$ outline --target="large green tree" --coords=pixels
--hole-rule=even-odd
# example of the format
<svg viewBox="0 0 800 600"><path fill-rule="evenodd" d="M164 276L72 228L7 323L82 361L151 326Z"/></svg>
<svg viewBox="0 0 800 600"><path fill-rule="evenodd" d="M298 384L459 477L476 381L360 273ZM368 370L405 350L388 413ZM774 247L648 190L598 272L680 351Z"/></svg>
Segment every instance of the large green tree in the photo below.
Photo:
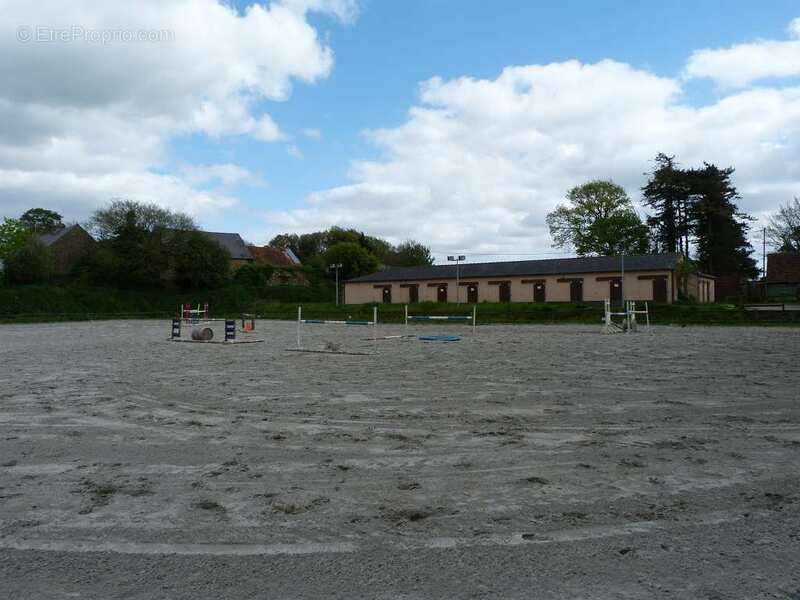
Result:
<svg viewBox="0 0 800 600"><path fill-rule="evenodd" d="M659 152L654 161L655 165L649 176L646 185L642 188L644 203L654 210L654 214L646 220L653 231L653 244L656 252L681 252L688 256L690 230L689 217L690 185L685 172L678 168L675 158Z"/></svg>
<svg viewBox="0 0 800 600"><path fill-rule="evenodd" d="M273 246L290 248L304 264L324 270L330 262L325 258L329 250L341 243L356 244L373 256L379 264L390 266L409 266L428 265L433 263L429 248L418 242L410 240L395 246L381 238L369 235L356 229L350 228L331 227L327 230L303 234L281 234L273 238L269 243Z"/></svg>
<svg viewBox="0 0 800 600"><path fill-rule="evenodd" d="M697 259L701 270L716 275L734 275L755 277L758 272L755 261L751 256L753 249L747 238L749 216L739 211L735 202L740 197L732 181L733 167L722 169L712 164L705 163L703 168L690 170L687 175L692 195L692 199L689 210L690 221L695 240Z"/></svg>
<svg viewBox="0 0 800 600"><path fill-rule="evenodd" d="M776 213L770 216L766 232L772 247L781 252L800 253L800 199L794 198L793 202L789 202L784 206L780 206Z"/></svg>
<svg viewBox="0 0 800 600"><path fill-rule="evenodd" d="M149 232L140 225L133 212L128 212L125 221L111 232L113 236L104 243L103 249L110 251L111 257L109 278L119 285L133 287L148 287L157 286L161 284L170 265L170 256L161 232Z"/></svg>
<svg viewBox="0 0 800 600"><path fill-rule="evenodd" d="M200 232L178 232L169 244L174 281L181 286L192 288L198 288L219 287L227 281L230 268L230 258L228 252L214 240Z"/></svg>
<svg viewBox="0 0 800 600"><path fill-rule="evenodd" d="M326 252L324 256L326 264L342 264L342 268L340 272L342 278L347 279L371 273L377 270L379 264L377 258L365 248L359 244L354 242L340 242L330 247Z"/></svg>
<svg viewBox="0 0 800 600"><path fill-rule="evenodd" d="M406 267L415 266L432 265L434 261L429 248L421 243L410 240L393 247L385 260L386 264L391 266Z"/></svg>
<svg viewBox="0 0 800 600"><path fill-rule="evenodd" d="M556 247L572 247L579 256L594 255L642 254L647 252L649 247L648 230L636 213L630 200L622 187L610 181L596 180L573 188L567 194L568 203L560 205L552 212L547 215L547 224Z"/></svg>
<svg viewBox="0 0 800 600"><path fill-rule="evenodd" d="M33 208L26 211L20 218L20 222L31 231L37 233L47 233L64 227L62 220L62 215L54 211L42 208Z"/></svg>
<svg viewBox="0 0 800 600"><path fill-rule="evenodd" d="M113 199L109 205L94 212L88 223L90 229L99 240L115 238L119 231L133 227L141 231L150 233L160 230L195 230L196 226L192 218L187 214L163 208L155 204L138 202L122 199Z"/></svg>

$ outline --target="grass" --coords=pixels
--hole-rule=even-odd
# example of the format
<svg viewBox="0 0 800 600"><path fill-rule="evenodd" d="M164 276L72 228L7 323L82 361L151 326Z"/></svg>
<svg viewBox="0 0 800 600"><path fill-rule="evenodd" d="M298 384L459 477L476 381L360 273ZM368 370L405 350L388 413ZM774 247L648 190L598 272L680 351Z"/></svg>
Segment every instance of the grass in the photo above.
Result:
<svg viewBox="0 0 800 600"><path fill-rule="evenodd" d="M320 300L333 296L333 288L326 282L317 282L310 286L285 285L256 288L233 284L214 290L200 290L124 289L73 284L59 285L33 285L0 288L0 323L23 323L114 319L169 319L175 317L180 304L209 302L213 318L238 318L244 313L256 314L261 319L293 320L297 318L297 306L302 305L304 318L368 320L372 318L373 305L337 305ZM567 323L600 324L603 314L602 303L513 303L507 304L486 303L478 305L478 323ZM651 321L656 324L688 325L692 324L715 325L790 323L800 323L800 315L794 313L768 312L763 313L749 312L734 304L677 304L668 305L651 305ZM471 305L422 303L412 306L411 313L419 315L471 315ZM378 306L379 321L383 323L403 323L403 304L382 304Z"/></svg>

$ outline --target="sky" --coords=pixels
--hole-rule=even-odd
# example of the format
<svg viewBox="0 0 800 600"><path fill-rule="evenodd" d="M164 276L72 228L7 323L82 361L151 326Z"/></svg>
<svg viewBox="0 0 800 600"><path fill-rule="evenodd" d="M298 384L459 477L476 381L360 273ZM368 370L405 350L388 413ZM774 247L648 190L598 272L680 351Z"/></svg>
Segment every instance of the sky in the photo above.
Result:
<svg viewBox="0 0 800 600"><path fill-rule="evenodd" d="M640 190L657 152L675 155L681 166L701 166L704 161L737 168L733 179L741 194L740 208L752 215L754 244L769 213L800 194L800 5L794 0L672 0L658 3L627 0L564 0L557 2L450 0L283 0L264 2L207 0L71 1L0 0L0 216L15 217L34 205L56 210L68 221L80 222L115 197L150 202L189 213L206 230L239 232L248 241L264 245L277 233L314 231L332 226L353 227L398 243L411 238L430 246L438 262L453 253L466 254L470 262L569 255L569 249L554 249L544 219L572 187L593 179L611 179L624 186L643 218Z"/></svg>

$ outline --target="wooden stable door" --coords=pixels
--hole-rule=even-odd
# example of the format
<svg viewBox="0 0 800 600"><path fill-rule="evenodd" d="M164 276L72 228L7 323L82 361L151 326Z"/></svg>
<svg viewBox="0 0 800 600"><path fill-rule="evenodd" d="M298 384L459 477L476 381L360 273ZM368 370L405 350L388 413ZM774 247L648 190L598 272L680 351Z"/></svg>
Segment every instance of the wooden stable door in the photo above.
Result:
<svg viewBox="0 0 800 600"><path fill-rule="evenodd" d="M471 284L467 286L467 302L471 304L478 304L478 286Z"/></svg>
<svg viewBox="0 0 800 600"><path fill-rule="evenodd" d="M533 299L535 303L544 303L546 300L546 292L544 283L535 283L533 287Z"/></svg>
<svg viewBox="0 0 800 600"><path fill-rule="evenodd" d="M667 298L667 281L666 277L659 277L653 280L653 301L657 303L666 303L668 299Z"/></svg>
<svg viewBox="0 0 800 600"><path fill-rule="evenodd" d="M572 280L570 283L570 302L583 302L583 280Z"/></svg>
<svg viewBox="0 0 800 600"><path fill-rule="evenodd" d="M499 301L502 303L507 303L511 302L511 287L510 282L503 282L499 284Z"/></svg>
<svg viewBox="0 0 800 600"><path fill-rule="evenodd" d="M409 303L414 304L419 302L419 289L416 285L408 287Z"/></svg>
<svg viewBox="0 0 800 600"><path fill-rule="evenodd" d="M382 302L385 304L391 304L392 302L392 294L391 287L384 287L382 291Z"/></svg>
<svg viewBox="0 0 800 600"><path fill-rule="evenodd" d="M443 303L447 303L447 285L439 285L437 288L437 302Z"/></svg>
<svg viewBox="0 0 800 600"><path fill-rule="evenodd" d="M621 279L613 279L609 281L609 297L612 305L621 304L623 299L623 292L622 283Z"/></svg>

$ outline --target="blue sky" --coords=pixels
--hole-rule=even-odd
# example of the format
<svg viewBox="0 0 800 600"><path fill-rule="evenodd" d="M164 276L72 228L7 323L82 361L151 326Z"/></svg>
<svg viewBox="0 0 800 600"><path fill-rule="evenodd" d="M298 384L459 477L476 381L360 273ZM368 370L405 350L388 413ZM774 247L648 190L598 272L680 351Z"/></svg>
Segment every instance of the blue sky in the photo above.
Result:
<svg viewBox="0 0 800 600"><path fill-rule="evenodd" d="M796 1L780 0L756 3L742 0L650 2L615 1L497 2L426 0L282 0L253 10L251 2L237 0L233 13L213 0L146 2L149 12L87 3L62 19L69 23L128 23L133 27L173 25L178 37L171 45L101 48L129 65L127 87L150 89L156 80L165 100L132 94L108 100L89 88L84 102L59 101L58 82L43 83L37 99L13 89L6 98L24 119L48 102L56 112L107 110L116 143L103 147L84 125L64 126L64 140L86 152L85 161L72 165L54 148L53 172L78 186L53 202L69 217L79 219L104 198L121 195L191 211L206 228L238 231L261 244L282 230L308 230L333 224L356 227L393 239L418 238L439 252L552 253L542 219L570 186L595 177L611 177L625 185L634 200L655 150L675 153L689 165L706 159L741 167L744 207L762 218L797 187L798 165L790 159L797 146L785 137L796 129L797 73L790 67L770 68L796 53L792 23L800 14ZM40 184L28 184L42 170L8 159L0 165L0 203L29 189L31 199L49 197ZM37 70L51 61L55 73L64 48L15 45L1 62L35 60ZM73 44L69 48L101 88L104 56L93 46ZM754 98L755 93L775 93L774 109L787 115L783 121L760 126L758 109L773 98ZM725 71L738 69L740 45L755 57L745 80L731 82ZM596 143L611 119L618 131L641 122L653 131L622 131L611 146ZM547 88L566 105L563 120L534 94ZM21 3L13 3L17 12L7 25L38 24ZM210 174L220 167L241 174L224 182ZM207 44L186 22L208 23ZM272 121L280 133L258 133L261 117ZM236 47L217 68L212 66L220 48ZM730 149L739 125L748 148ZM697 133L697 140L670 134L673 118L679 130ZM693 67L689 59L703 49L713 54ZM290 21L277 19L277 6L294 14ZM273 59L280 46L286 47L290 58ZM528 70L503 78L510 66ZM159 61L175 67L157 74ZM305 28L292 36L287 25ZM39 140L38 154L51 155ZM274 92L273 82L285 84L281 92ZM764 156L752 158L754 145Z"/></svg>
<svg viewBox="0 0 800 600"><path fill-rule="evenodd" d="M795 1L756 3L742 0L654 2L572 0L556 3L500 2L491 7L480 1L413 0L398 2L373 0L363 4L356 24L343 25L323 16L311 19L330 40L336 54L336 67L328 79L313 85L297 84L289 102L264 105L286 131L297 132L312 126L323 134L319 141L298 136L303 161L289 156L283 147L256 148L244 141L211 146L194 137L175 144L176 154L213 162L235 161L261 173L269 182L269 189L242 189L239 194L251 204L290 208L302 203L308 193L346 183L349 160L379 158L379 151L362 136L364 130L400 125L417 96L419 82L434 76L493 78L507 65L543 64L575 58L588 63L610 58L669 77L679 73L692 49L725 46L755 38L782 38L787 23L800 12ZM698 105L717 97L713 84L703 80L688 86L685 101ZM243 10L247 2L235 3Z"/></svg>

